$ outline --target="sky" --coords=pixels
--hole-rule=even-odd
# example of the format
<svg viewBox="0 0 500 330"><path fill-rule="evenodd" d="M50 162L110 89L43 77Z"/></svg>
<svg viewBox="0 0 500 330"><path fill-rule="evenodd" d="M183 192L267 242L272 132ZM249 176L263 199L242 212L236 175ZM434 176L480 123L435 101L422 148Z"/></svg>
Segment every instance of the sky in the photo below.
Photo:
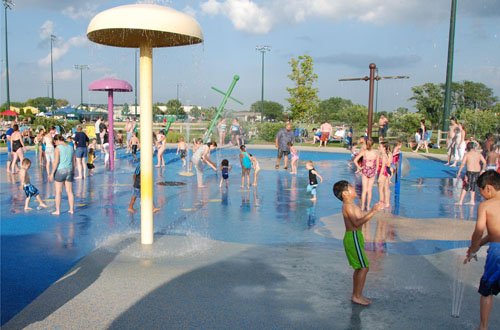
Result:
<svg viewBox="0 0 500 330"><path fill-rule="evenodd" d="M87 87L93 81L106 77L112 77L125 80L135 87L135 49L113 47L95 44L87 39L86 32L91 19L100 12L118 6L137 3L151 3L172 8L193 16L203 30L204 42L197 45L169 48L156 48L153 52L153 102L165 102L178 96L183 105L218 106L223 97L210 87L226 90L236 74L241 77L231 95L245 104L229 101L226 107L237 111L250 109L251 104L261 99L262 54L256 50L256 45L268 45L271 50L264 55L264 99L281 103L288 108L286 87L292 87L290 59L306 54L312 56L318 80L314 85L321 100L340 96L362 105L368 105L368 81L339 82L340 78L363 77L369 74L369 63L376 63L380 76L406 75L411 78L403 80L381 80L378 84L377 111L392 111L402 106L414 110L411 88L428 82L445 83L451 0L277 0L133 1L103 0L13 0L15 5L7 13L10 100L23 102L30 98L51 95L50 54L50 34L57 36L53 45L54 97L67 99L72 105L80 104L80 78L83 74L83 102L107 104L106 92L89 92ZM458 0L453 81L467 80L484 83L500 98L500 0ZM6 102L5 20L2 12L1 31L1 103ZM134 103L135 93L115 93L115 103ZM81 71L73 67L82 64L88 65L90 69Z"/></svg>

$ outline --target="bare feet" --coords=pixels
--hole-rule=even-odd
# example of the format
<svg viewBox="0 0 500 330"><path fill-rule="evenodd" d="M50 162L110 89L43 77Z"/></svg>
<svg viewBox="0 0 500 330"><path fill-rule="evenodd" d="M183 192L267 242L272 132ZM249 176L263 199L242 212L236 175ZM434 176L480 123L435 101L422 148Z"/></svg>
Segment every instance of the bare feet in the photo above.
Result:
<svg viewBox="0 0 500 330"><path fill-rule="evenodd" d="M32 210L32 208L30 207L25 207L24 210L27 211Z"/></svg>
<svg viewBox="0 0 500 330"><path fill-rule="evenodd" d="M47 208L47 205L45 203L41 203L40 202L39 207L43 208Z"/></svg>
<svg viewBox="0 0 500 330"><path fill-rule="evenodd" d="M153 208L153 213L156 213L160 211L160 208Z"/></svg>
<svg viewBox="0 0 500 330"><path fill-rule="evenodd" d="M457 205L461 205L464 203L460 202L457 202L453 204Z"/></svg>
<svg viewBox="0 0 500 330"><path fill-rule="evenodd" d="M204 185L198 185L198 188L203 188L207 186Z"/></svg>
<svg viewBox="0 0 500 330"><path fill-rule="evenodd" d="M74 214L74 210L69 210L68 213L73 214Z"/></svg>
<svg viewBox="0 0 500 330"><path fill-rule="evenodd" d="M50 214L55 215L60 215L60 212L56 210L57 211L55 211Z"/></svg>
<svg viewBox="0 0 500 330"><path fill-rule="evenodd" d="M470 202L464 204L467 205L475 205L475 202L474 201L470 201Z"/></svg>
<svg viewBox="0 0 500 330"><path fill-rule="evenodd" d="M317 199L318 198L314 197L309 200L313 201L316 201Z"/></svg>
<svg viewBox="0 0 500 330"><path fill-rule="evenodd" d="M80 176L76 176L78 177L74 177L74 179L82 179L82 177Z"/></svg>
<svg viewBox="0 0 500 330"><path fill-rule="evenodd" d="M135 213L136 211L136 210L132 208L128 208L128 212Z"/></svg>
<svg viewBox="0 0 500 330"><path fill-rule="evenodd" d="M157 166L157 168L161 166L159 165L155 165L156 168Z"/></svg>
<svg viewBox="0 0 500 330"><path fill-rule="evenodd" d="M363 296L359 297L355 297L353 295L351 299L353 303L358 304L363 306L367 306L371 304L371 300Z"/></svg>

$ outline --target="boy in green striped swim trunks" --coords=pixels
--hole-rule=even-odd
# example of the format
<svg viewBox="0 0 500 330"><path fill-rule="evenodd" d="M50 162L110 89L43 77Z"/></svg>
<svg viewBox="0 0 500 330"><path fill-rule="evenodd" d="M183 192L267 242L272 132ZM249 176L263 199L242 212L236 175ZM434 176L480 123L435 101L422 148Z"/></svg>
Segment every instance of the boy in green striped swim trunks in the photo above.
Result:
<svg viewBox="0 0 500 330"><path fill-rule="evenodd" d="M377 211L383 209L384 204L380 202L374 205L374 207L368 212L361 211L360 207L355 204L355 200L357 197L355 189L348 181L342 180L335 183L333 187L333 192L336 197L343 202L342 213L346 230L343 241L346 254L349 264L354 268L353 281L353 290L351 299L353 303L359 304L367 307L371 302L369 299L363 296L363 290L365 283L367 274L369 270L369 263L364 250L364 238L361 229L363 224L369 221Z"/></svg>

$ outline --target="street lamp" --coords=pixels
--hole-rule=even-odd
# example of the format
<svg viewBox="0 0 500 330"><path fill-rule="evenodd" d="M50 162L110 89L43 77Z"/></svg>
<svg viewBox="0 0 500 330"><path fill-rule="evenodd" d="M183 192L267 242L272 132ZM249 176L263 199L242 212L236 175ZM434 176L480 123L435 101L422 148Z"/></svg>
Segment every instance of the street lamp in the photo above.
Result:
<svg viewBox="0 0 500 330"><path fill-rule="evenodd" d="M50 48L51 68L51 93L52 91L51 98L51 110L53 113L54 109L54 88L53 69L53 42L56 41L57 37L55 35L51 34L50 37Z"/></svg>
<svg viewBox="0 0 500 330"><path fill-rule="evenodd" d="M256 46L256 50L261 52L262 56L262 75L261 82L262 80L261 87L261 122L263 122L263 118L264 96L264 55L265 53L270 51L272 47L264 45L258 45L260 46Z"/></svg>
<svg viewBox="0 0 500 330"><path fill-rule="evenodd" d="M13 4L12 0L3 0L3 4L5 9L5 48L6 56L5 54L6 62L6 86L7 110L10 110L10 97L9 80L9 76L8 55L8 43L7 22L7 9L12 9Z"/></svg>
<svg viewBox="0 0 500 330"><path fill-rule="evenodd" d="M80 70L81 90L81 100L80 104L77 108L81 106L83 107L83 73L82 75L83 70L88 70L89 68L89 66L85 64L78 64L74 65L74 67L76 70Z"/></svg>

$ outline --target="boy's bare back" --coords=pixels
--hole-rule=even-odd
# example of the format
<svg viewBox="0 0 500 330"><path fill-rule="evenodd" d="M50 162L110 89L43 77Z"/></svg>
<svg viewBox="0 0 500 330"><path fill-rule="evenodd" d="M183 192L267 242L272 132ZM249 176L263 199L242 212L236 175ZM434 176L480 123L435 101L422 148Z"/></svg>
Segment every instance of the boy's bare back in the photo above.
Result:
<svg viewBox="0 0 500 330"><path fill-rule="evenodd" d="M484 201L479 205L478 212L478 221L480 221L482 217L484 217L488 234L488 242L500 242L500 193L497 193L496 197Z"/></svg>
<svg viewBox="0 0 500 330"><path fill-rule="evenodd" d="M463 162L465 163L467 171L474 172L480 172L482 168L482 166L484 167L486 163L486 161L482 155L478 152L475 150L470 150L464 157Z"/></svg>

